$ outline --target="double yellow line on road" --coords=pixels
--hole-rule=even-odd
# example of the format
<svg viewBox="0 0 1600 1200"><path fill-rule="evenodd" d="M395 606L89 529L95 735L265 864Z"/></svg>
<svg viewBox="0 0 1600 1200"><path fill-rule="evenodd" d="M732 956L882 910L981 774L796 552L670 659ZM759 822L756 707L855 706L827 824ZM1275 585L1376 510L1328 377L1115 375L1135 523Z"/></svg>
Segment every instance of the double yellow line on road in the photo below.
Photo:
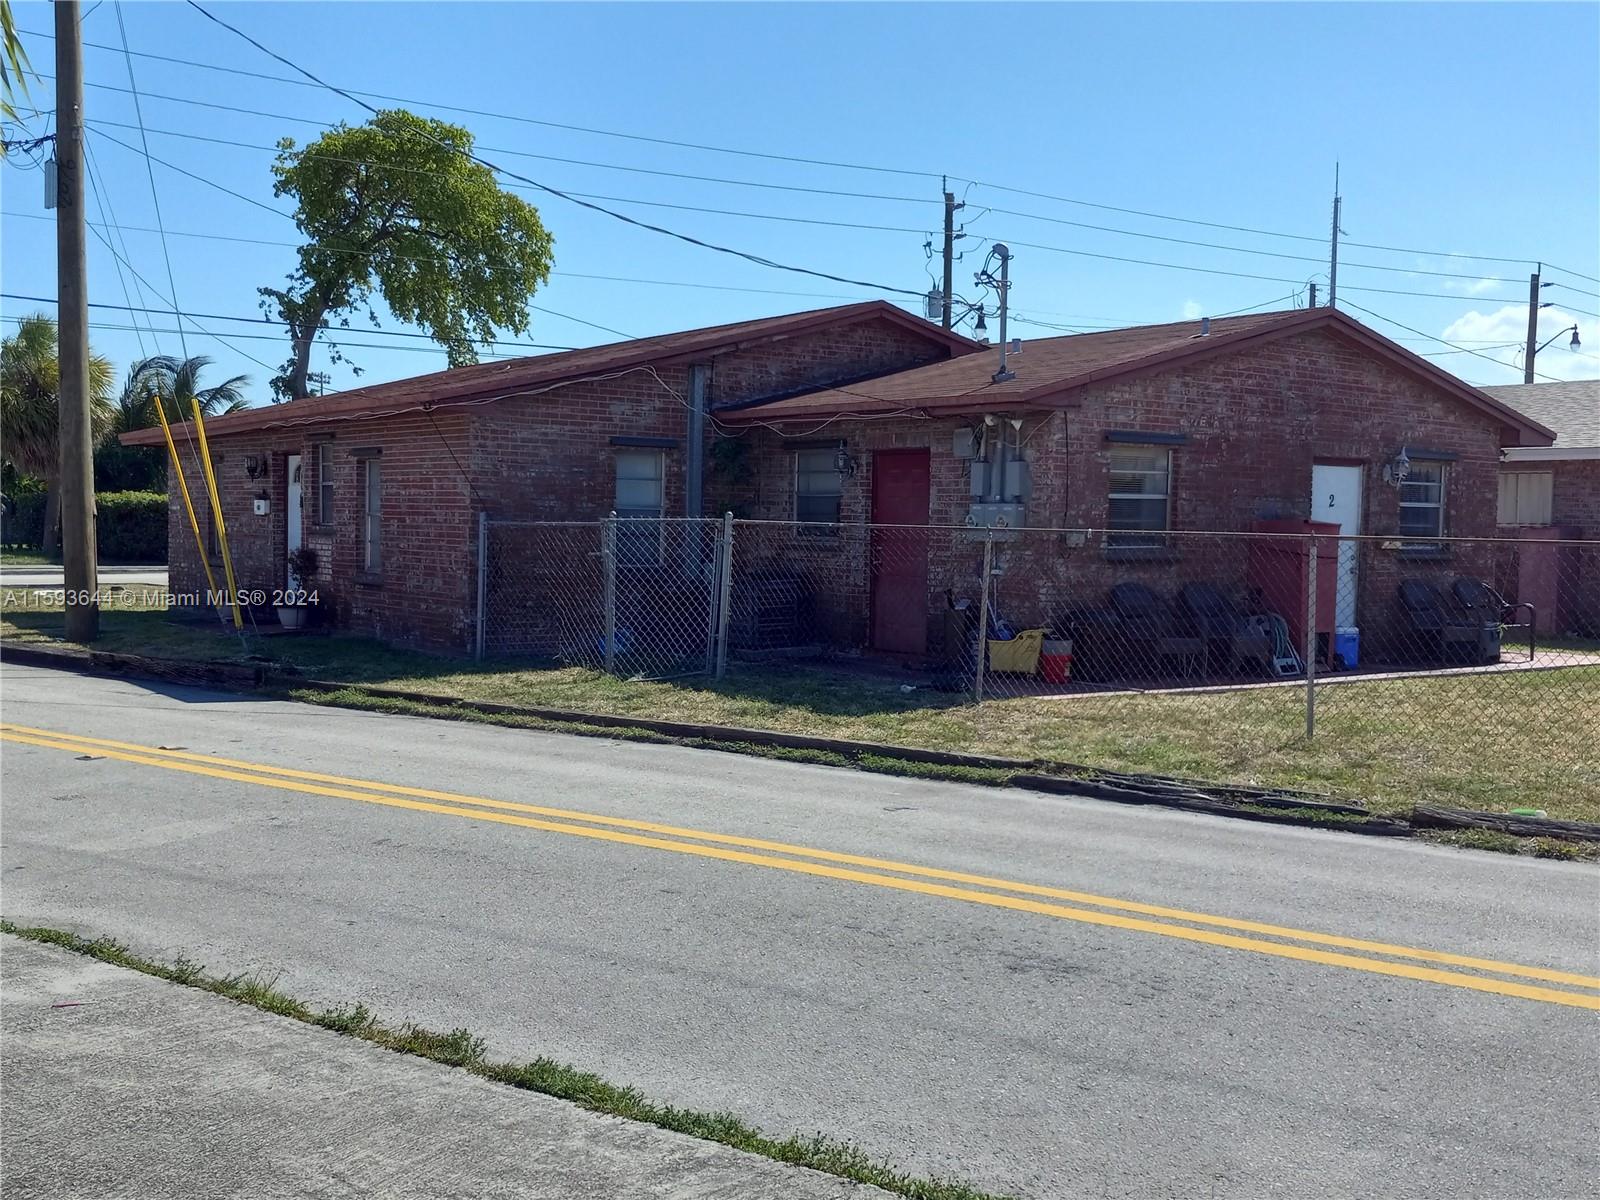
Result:
<svg viewBox="0 0 1600 1200"><path fill-rule="evenodd" d="M1565 971L1366 940L1095 895L1077 891L761 839L696 830L658 823L385 783L5 723L0 723L0 740L139 764L183 773L289 791L490 822L857 883L1352 970L1600 1011L1600 978Z"/></svg>

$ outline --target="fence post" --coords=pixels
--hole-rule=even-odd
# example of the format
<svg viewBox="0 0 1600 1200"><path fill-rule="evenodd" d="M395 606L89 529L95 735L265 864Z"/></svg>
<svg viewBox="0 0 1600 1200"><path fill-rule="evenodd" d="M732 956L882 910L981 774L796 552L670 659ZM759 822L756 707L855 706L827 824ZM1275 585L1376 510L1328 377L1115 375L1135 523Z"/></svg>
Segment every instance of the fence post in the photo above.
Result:
<svg viewBox="0 0 1600 1200"><path fill-rule="evenodd" d="M1306 695L1305 699L1306 735L1308 742L1315 736L1315 703L1316 655L1318 643L1317 626L1318 607L1317 598L1317 582L1319 543L1316 534L1307 539L1307 565L1306 569L1307 603L1305 646Z"/></svg>
<svg viewBox="0 0 1600 1200"><path fill-rule="evenodd" d="M604 670L609 674L614 673L616 662L616 571L617 566L616 543L616 515L613 513L603 521L601 530L603 585L603 640Z"/></svg>
<svg viewBox="0 0 1600 1200"><path fill-rule="evenodd" d="M488 513L480 510L477 534L477 588L474 657L477 662L484 659L486 648Z"/></svg>
<svg viewBox="0 0 1600 1200"><path fill-rule="evenodd" d="M724 514L720 544L720 560L716 649L716 679L724 678L727 669L728 649L733 577L734 553L734 514L730 511Z"/></svg>
<svg viewBox="0 0 1600 1200"><path fill-rule="evenodd" d="M975 657L974 692L974 702L980 705L983 699L988 632L989 599L993 565L993 534L992 529L985 534L976 653Z"/></svg>

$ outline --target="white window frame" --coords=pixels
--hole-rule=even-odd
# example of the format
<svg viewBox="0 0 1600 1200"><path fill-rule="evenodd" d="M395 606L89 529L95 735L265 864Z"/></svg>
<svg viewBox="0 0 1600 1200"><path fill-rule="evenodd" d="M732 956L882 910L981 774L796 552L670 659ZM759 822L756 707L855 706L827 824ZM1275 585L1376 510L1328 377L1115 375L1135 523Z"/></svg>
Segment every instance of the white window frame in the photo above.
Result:
<svg viewBox="0 0 1600 1200"><path fill-rule="evenodd" d="M1399 534L1408 545L1432 545L1436 540L1445 536L1447 499L1450 472L1448 462L1441 460L1414 460L1409 474L1400 486L1399 507L1400 511ZM1428 532L1418 532L1406 529L1404 520L1407 510L1420 512L1431 511L1435 513L1434 528ZM1407 488L1436 487L1435 498L1430 500L1407 499ZM1419 468L1437 469L1439 477L1437 482L1418 482L1413 477Z"/></svg>
<svg viewBox="0 0 1600 1200"><path fill-rule="evenodd" d="M794 453L794 515L797 523L809 522L798 527L801 535L830 537L837 535L842 513L843 483L835 467L837 447L798 447ZM802 500L831 499L833 503L833 516L831 520L820 520L802 514ZM830 482L831 486L803 488L803 484L815 485L818 477ZM824 461L824 470L805 463L808 458Z"/></svg>
<svg viewBox="0 0 1600 1200"><path fill-rule="evenodd" d="M1106 546L1114 548L1158 548L1164 546L1172 525L1172 487L1173 453L1171 447L1158 445L1125 445L1113 447L1108 453L1108 494ZM1119 500L1151 501L1158 500L1163 503L1163 519L1160 528L1144 527L1113 529L1111 515L1113 502ZM1115 463L1119 455L1158 456L1165 465L1159 470L1129 469L1118 470ZM1149 477L1145 490L1138 492L1120 492L1115 489L1114 477L1119 474L1135 474ZM1149 490L1148 482L1159 478L1160 491Z"/></svg>
<svg viewBox="0 0 1600 1200"><path fill-rule="evenodd" d="M1497 524L1505 527L1528 526L1550 526L1553 522L1553 471L1501 471L1499 478L1499 492L1497 506Z"/></svg>
<svg viewBox="0 0 1600 1200"><path fill-rule="evenodd" d="M381 460L378 456L360 459L362 505L361 558L363 573L376 574L382 570L382 498L383 486Z"/></svg>
<svg viewBox="0 0 1600 1200"><path fill-rule="evenodd" d="M316 511L315 524L322 526L334 525L334 447L332 441L314 442L313 450L316 467Z"/></svg>
<svg viewBox="0 0 1600 1200"><path fill-rule="evenodd" d="M665 452L659 449L626 447L617 449L614 456L614 475L613 512L622 522L616 532L616 555L618 564L626 566L652 565L661 562L662 522L665 510ZM652 482L656 484L657 502L653 507L623 504L622 490L625 482ZM654 476L623 473L624 462L654 462ZM630 522L653 521L647 529Z"/></svg>

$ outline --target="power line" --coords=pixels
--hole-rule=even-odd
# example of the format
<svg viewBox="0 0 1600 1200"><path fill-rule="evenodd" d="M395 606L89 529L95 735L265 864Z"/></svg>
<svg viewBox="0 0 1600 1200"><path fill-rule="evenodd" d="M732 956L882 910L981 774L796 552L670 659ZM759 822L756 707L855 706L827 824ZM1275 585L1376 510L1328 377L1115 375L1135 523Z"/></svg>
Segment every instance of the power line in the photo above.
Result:
<svg viewBox="0 0 1600 1200"><path fill-rule="evenodd" d="M278 326L283 322L267 317L252 317L210 313L192 313L187 311L175 314L188 319L201 319ZM357 329L350 332L366 335L391 337L432 339L427 333L399 330ZM546 350L572 350L580 347L512 341L498 341L491 343L479 343L480 346L505 346ZM165 313L170 310L101 303L88 304L93 308L142 313ZM0 292L0 298L36 303L58 303L52 298ZM550 309L540 309L548 314L584 324L593 324ZM338 330L324 328L320 333L338 335ZM237 337L247 336L242 334L232 334Z"/></svg>
<svg viewBox="0 0 1600 1200"><path fill-rule="evenodd" d="M857 300L855 295L711 284L693 281L655 279L575 272L551 271L552 277L571 278L648 285L680 287L741 293L821 299ZM180 230L166 230L168 236L212 240L233 243L299 249L299 242L204 233ZM6 211L0 213L4 218L51 221L55 218L42 214ZM155 228L102 222L102 227L137 233L157 233ZM357 249L329 248L331 252L360 255L367 252ZM444 261L438 256L407 255L416 261Z"/></svg>
<svg viewBox="0 0 1600 1200"><path fill-rule="evenodd" d="M741 149L596 128L368 91L332 89L352 100L361 97L586 134L763 160L929 179L948 173L906 169ZM1288 233L1223 222L1216 222L1097 202L957 176L949 178L974 186L1081 207L1260 236L1322 244L1323 236ZM309 77L305 80L147 52L133 52L137 57L301 87L331 87L327 84L229 26L225 26L289 67ZM1524 264L1535 261L1535 256L1492 256L1349 241L1342 243L1356 248L1470 261ZM513 154L603 168L670 175L676 174L614 164L605 164L482 147L490 152ZM690 175L682 177L739 186L767 187L801 191L812 190L790 185L781 185ZM816 189L819 193L864 198L937 204L936 200ZM1544 266L1599 284L1599 278L1546 262ZM159 98L182 103L208 104L187 98L164 96ZM115 51L116 47L85 41L85 47ZM211 104L207 106L248 113L254 110ZM306 120L263 113L253 114L277 119ZM220 24L224 23L194 4L197 9ZM40 32L29 35L49 39L54 35ZM1405 268L1377 268L1401 271Z"/></svg>
<svg viewBox="0 0 1600 1200"><path fill-rule="evenodd" d="M934 203L920 198L839 191L831 189L810 189L674 172L669 172L507 149L481 148L485 151L563 163L733 185L816 192L822 194L917 203ZM1188 239L1086 223L1018 210L994 208L987 210L1028 219L1082 228L1122 236L1222 250L1228 252L1298 261L1321 263L1321 256L1302 255ZM663 202L579 192L561 193L564 197L671 208L721 215L898 233L922 233L922 229L782 216L688 205L673 205ZM1273 236L1320 243L1321 237L1275 233L1247 227L1153 213L974 181L968 181L970 186L980 186L1128 214L1264 236ZM146 93L147 97L269 119L301 123L324 129L333 127L334 123L186 97ZM1345 264L1348 268L1456 279L1479 279L1480 273L1451 272L1353 261ZM1396 252L1494 262L1521 263L1531 260L1377 246L1345 241L1344 245L1387 250ZM274 152L276 147L172 130L150 130L162 135ZM1419 292L1393 291L1388 294L1433 295ZM553 190L544 185L528 183L541 192ZM98 121L98 125L123 126L122 122ZM116 91L127 91L112 85L90 84ZM1501 302L1514 303L1514 299L1490 297ZM331 161L358 162L326 156ZM422 168L398 168L423 172ZM513 178L522 178L498 168Z"/></svg>
<svg viewBox="0 0 1600 1200"><path fill-rule="evenodd" d="M363 342L345 342L341 344L354 348L376 349L388 351L445 354L444 348L437 346L391 345ZM143 329L150 333L148 328L130 324L91 321L88 328L105 331L134 332ZM280 336L268 334L231 333L229 337L246 340L281 341ZM485 351L482 356L490 360L508 360L529 357L521 354L506 354ZM172 334L178 331L174 328L161 328L153 332ZM2 319L20 321L26 318L6 314ZM244 353L235 347L229 347L237 353ZM166 313L165 309L153 311Z"/></svg>
<svg viewBox="0 0 1600 1200"><path fill-rule="evenodd" d="M1011 209L993 208L986 210L999 214L1128 237L1278 259L1321 264L1324 258L1130 230ZM806 192L825 195L923 203L936 202L917 198L846 192L830 189L793 187L640 168L510 150L483 147L487 151L577 165L649 174L696 181ZM573 191L574 196L617 203L636 204L737 217L896 233L922 233L923 229L758 213ZM1451 272L1350 261L1342 265L1350 268L1408 275L1477 280L1482 273ZM275 146L176 130L149 129L154 134L277 154ZM252 110L239 110L330 129L331 123L274 114L259 114ZM379 164L327 155L315 155L327 161L370 166ZM438 174L424 169L381 164L387 168L422 174ZM93 125L132 128L127 122L98 120Z"/></svg>
<svg viewBox="0 0 1600 1200"><path fill-rule="evenodd" d="M504 113L352 89L347 98L362 96L373 99L581 133L714 153L797 164L931 179L938 178L941 173L819 159L710 145L564 123ZM144 52L141 56L176 64L303 87L328 87L325 83L304 71L311 83L282 76ZM116 48L86 41L85 47L112 50ZM272 55L291 69L300 70L295 64ZM53 34L40 33L29 35L53 39ZM271 56L271 51L252 42ZM237 30L232 31L250 40Z"/></svg>
<svg viewBox="0 0 1600 1200"><path fill-rule="evenodd" d="M702 248L740 258L758 265L857 286L874 287L900 294L921 297L921 291L876 284L784 263L759 255L710 242L633 218L502 167L471 152L452 147L439 139L429 137L432 141L497 173L528 184L550 194L635 227L645 229ZM311 72L269 49L239 29L211 13L194 0L188 0L189 5L208 19L238 36L272 58L378 116L379 110L372 105L319 78Z"/></svg>
<svg viewBox="0 0 1600 1200"><path fill-rule="evenodd" d="M1444 345L1452 350L1472 355L1508 369L1515 369L1513 365L1476 350L1461 346L1445 339L1414 328L1354 303L1348 302L1349 307L1431 341ZM1562 382L1558 378L1535 371L1537 377L1554 382Z"/></svg>
<svg viewBox="0 0 1600 1200"><path fill-rule="evenodd" d="M89 153L90 141L86 138L84 142L87 181L94 198L103 223L107 220L107 210L106 191L95 167L94 160ZM132 299L125 274L120 261L113 258L113 262L121 291L127 304L131 307ZM139 345L141 360L149 356L145 346L143 335L138 334L136 339ZM161 348L152 335L152 341L158 354ZM144 299L142 291L139 299ZM124 251L127 245L124 239Z"/></svg>
<svg viewBox="0 0 1600 1200"><path fill-rule="evenodd" d="M180 346L185 360L189 358L181 320L176 318L178 293L166 238L158 191L148 153L148 141L145 132L140 99L126 36L121 0L115 0L114 6L120 38L123 47L130 88L145 156L145 165L153 202L157 226L161 232L161 243L175 315L179 329Z"/></svg>

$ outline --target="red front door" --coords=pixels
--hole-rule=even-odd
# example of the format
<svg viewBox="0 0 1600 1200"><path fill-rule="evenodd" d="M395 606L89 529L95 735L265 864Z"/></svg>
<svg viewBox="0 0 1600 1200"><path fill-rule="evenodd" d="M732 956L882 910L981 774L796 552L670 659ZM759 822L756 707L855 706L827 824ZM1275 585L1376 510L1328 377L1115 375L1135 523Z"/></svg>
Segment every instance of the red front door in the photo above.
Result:
<svg viewBox="0 0 1600 1200"><path fill-rule="evenodd" d="M872 648L882 651L917 655L925 652L928 626L928 532L930 481L929 453L928 449L875 451L872 459L871 534L872 590L871 597Z"/></svg>

